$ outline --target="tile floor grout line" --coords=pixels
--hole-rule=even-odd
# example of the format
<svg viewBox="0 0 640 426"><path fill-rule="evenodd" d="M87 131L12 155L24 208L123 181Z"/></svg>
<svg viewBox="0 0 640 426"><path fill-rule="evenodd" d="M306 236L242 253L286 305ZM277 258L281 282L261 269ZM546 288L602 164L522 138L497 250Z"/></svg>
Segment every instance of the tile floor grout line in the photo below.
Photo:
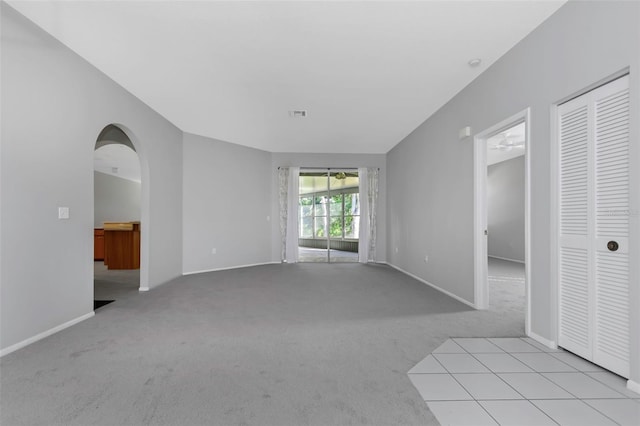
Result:
<svg viewBox="0 0 640 426"><path fill-rule="evenodd" d="M512 386L496 373L492 370L486 365L482 363L482 361L478 359L472 354L471 354L474 359L475 359L488 369L491 373L513 390L524 399L528 399L523 395L516 389ZM507 356L511 354L507 352Z"/></svg>
<svg viewBox="0 0 640 426"><path fill-rule="evenodd" d="M505 351L497 345L492 342L487 339L489 338L460 338L460 337L456 339L480 339L494 346L502 352L477 352L475 353L483 354L504 353ZM458 342L454 342L456 343L464 349L468 354L473 355L473 353L469 351L460 344Z"/></svg>
<svg viewBox="0 0 640 426"><path fill-rule="evenodd" d="M557 360L574 369L577 371L582 372L582 371L575 367L560 359L553 354L562 354L563 352L557 352L555 353L549 353L550 356ZM573 355L575 355L569 352L564 352L565 353L569 353Z"/></svg>
<svg viewBox="0 0 640 426"><path fill-rule="evenodd" d="M594 410L606 418L610 420L617 425L621 425L622 424L618 422L613 419L603 412L587 403L583 400L582 399L578 399L578 400L589 408L593 409Z"/></svg>
<svg viewBox="0 0 640 426"><path fill-rule="evenodd" d="M506 349L496 343L493 342L489 339L496 339L494 340L501 339L516 339L520 340L521 338L522 337L508 338L498 338L495 337L491 338L486 338L489 342L493 344L503 351L503 352L509 354L513 352L511 351ZM538 348L536 348L532 346L532 348L536 349Z"/></svg>
<svg viewBox="0 0 640 426"><path fill-rule="evenodd" d="M578 401L585 407L596 412L616 424L621 424L595 406L590 405L587 401L623 401L630 400L636 403L640 401L620 391L602 380L587 373L607 373L614 374L606 370L596 371L583 371L555 356L554 354L567 353L576 356L570 352L545 352L525 341L523 341L538 350L534 352L512 352L504 349L486 338L470 338L484 340L499 348L503 352L471 352L451 338L452 342L462 349L462 352L437 354L433 352L426 356L431 355L446 372L432 373L406 373L410 375L435 374L449 375L472 399L463 399L424 400L425 404L432 402L464 402L473 401L494 421L500 426L498 419L481 403L486 402L502 402L525 401L558 426L559 422L535 403L535 401ZM475 375L480 374L496 376L522 399L487 399L477 398L456 378L455 374ZM531 375L535 374L542 377L546 381L567 393L570 397L556 398L528 398L507 382L500 374L524 374ZM573 375L580 374L588 379L592 380L620 396L609 398L605 397L587 398L580 397L544 374L569 374ZM488 370L488 372L453 373L438 359L436 355L453 355L469 355L474 360ZM513 355L518 353L544 353L552 356L556 360L569 367L572 371L540 371ZM527 372L497 373L479 359L476 355L488 355L499 355L506 354L531 370Z"/></svg>
<svg viewBox="0 0 640 426"><path fill-rule="evenodd" d="M473 398L473 400L490 418L494 420L497 425L501 426L501 424L480 402L467 388L451 373L451 377ZM473 353L469 352L463 347L464 350L474 359L489 371L489 374L496 376L501 380L503 379L498 376L487 366L475 357ZM510 386L509 387L511 388L519 395L524 398L525 397ZM488 374L486 373L476 373L479 374ZM487 338L483 340L488 341ZM463 374L462 372L458 374Z"/></svg>
<svg viewBox="0 0 640 426"><path fill-rule="evenodd" d="M550 356L555 360L565 365L572 370L566 371L538 371L536 368L522 360L521 360L516 357L519 361L523 363L533 370L540 373L544 373L565 372L580 372L578 369L555 357L550 353L545 353L545 354ZM529 353L519 353L522 354L531 354Z"/></svg>
<svg viewBox="0 0 640 426"><path fill-rule="evenodd" d="M564 390L572 395L574 395L574 394L559 384L547 377L542 374L545 378L558 386ZM554 372L556 373L581 374L587 377L588 378L592 378L586 374L586 373L578 371L579 372ZM613 391L622 396L624 396L624 395L614 390ZM621 398L603 398L606 399L623 399ZM577 399L584 399L577 396L574 397ZM548 372L545 374L553 374L553 372Z"/></svg>
<svg viewBox="0 0 640 426"><path fill-rule="evenodd" d="M549 414L541 408L529 400L528 400L531 405L541 412L547 417L554 423L559 426L562 426L559 421L557 421Z"/></svg>
<svg viewBox="0 0 640 426"><path fill-rule="evenodd" d="M633 402L633 399L624 397L614 398L594 397L588 397L586 398L581 398L579 399L586 400L593 400L602 401L621 400L632 400Z"/></svg>
<svg viewBox="0 0 640 426"><path fill-rule="evenodd" d="M559 347L555 349L550 348L532 338L528 336L524 337L519 338L524 341L528 344L536 348L540 351L544 353L559 353L556 351L559 351L564 352L565 350L564 349ZM528 340L534 341L531 343Z"/></svg>
<svg viewBox="0 0 640 426"><path fill-rule="evenodd" d="M430 354L432 355L436 362L437 363L446 371L448 372L448 371L444 365L432 354L434 353Z"/></svg>
<svg viewBox="0 0 640 426"><path fill-rule="evenodd" d="M478 400L474 400L478 406L480 406L482 410L483 410L495 421L498 426L502 426L502 424L481 404Z"/></svg>
<svg viewBox="0 0 640 426"><path fill-rule="evenodd" d="M464 385L459 381L457 379L453 374L454 373L449 373L453 380L467 392L472 399L473 402L478 406L492 419L493 419L498 426L501 426L500 422L491 415L487 410ZM470 355L473 357L473 355L469 354Z"/></svg>
<svg viewBox="0 0 640 426"><path fill-rule="evenodd" d="M582 402L589 407L595 410L599 413L612 421L618 425L622 424L618 422L596 407L589 404L585 401L586 399L591 400L608 400L606 399L591 398L588 398L579 400ZM617 399L609 399L612 400L619 400Z"/></svg>
<svg viewBox="0 0 640 426"><path fill-rule="evenodd" d="M486 365L476 357L474 353L469 352L463 346L463 350L474 359L487 369L491 375L495 376L515 392L523 398L519 400L526 401L537 410L541 412L553 422L558 425L559 424L545 412L535 405L530 402L527 398L510 385L504 379L494 372ZM449 373L452 378L472 397L474 402L478 405L500 426L502 426L500 422L481 404L482 400L478 400L452 373ZM503 350L502 353L498 352L488 353L489 354L499 354L505 353L520 362L508 352ZM518 401L518 399L512 399L510 400L497 400L500 401ZM486 373L470 373L473 374L488 374ZM495 400L484 400L486 401L497 401ZM531 372L536 372L533 368ZM449 371L444 365L445 370ZM439 363L440 361L435 358ZM530 368L532 367L528 366L526 367Z"/></svg>
<svg viewBox="0 0 640 426"><path fill-rule="evenodd" d="M574 394L564 387L545 376L540 372L535 372L540 375L569 394L573 396L573 398L565 398L561 399L557 398L552 399L558 401L562 400L569 401L575 400L594 410L608 419L612 421L616 424L620 424L612 419L607 415L596 408L592 406L587 403L581 398ZM583 372L578 371L576 372L563 372L565 373L574 374L578 373L590 377ZM530 399L534 401L539 400L537 401L549 400L549 398L537 398L535 399ZM604 399L624 399L622 398L601 398ZM541 408L535 406L539 409Z"/></svg>
<svg viewBox="0 0 640 426"><path fill-rule="evenodd" d="M559 426L563 426L554 419L547 413L527 399L523 400L530 404L533 408L537 410L552 421L555 424ZM501 426L509 426L507 425L503 425L499 422L496 420L497 423ZM515 401L513 400L504 400L505 401ZM479 403L481 406L483 405ZM502 400L500 400L500 401L504 401Z"/></svg>
<svg viewBox="0 0 640 426"><path fill-rule="evenodd" d="M573 397L571 398L564 398L568 400L575 399L580 399L579 397L574 394L545 376L544 377L544 373L540 372L534 370L534 373L537 374L546 380L550 383L558 387ZM551 399L549 398L537 398L540 399ZM553 399L561 399L559 398L550 398ZM529 373L524 373L527 374Z"/></svg>
<svg viewBox="0 0 640 426"><path fill-rule="evenodd" d="M508 355L515 360L520 363L531 369L532 371L536 371L534 369L525 363L514 356L513 357L513 353L532 353L530 352L510 352L506 351L502 354ZM475 358L481 363L483 362L482 361L476 358L474 354L470 354ZM486 355L486 353L478 353L478 355ZM486 367L490 369L488 366L483 363ZM495 354L500 354L498 353L492 353Z"/></svg>
<svg viewBox="0 0 640 426"><path fill-rule="evenodd" d="M630 399L640 399L640 393L638 397L633 397L623 393L611 386L603 381L600 380L596 377L594 377L587 373L610 373L615 375L619 377L621 377L614 373L610 372L607 370L602 370L604 371L588 372L584 372L587 376L593 379L612 390L617 392L623 395L625 398ZM628 390L626 387L623 389Z"/></svg>

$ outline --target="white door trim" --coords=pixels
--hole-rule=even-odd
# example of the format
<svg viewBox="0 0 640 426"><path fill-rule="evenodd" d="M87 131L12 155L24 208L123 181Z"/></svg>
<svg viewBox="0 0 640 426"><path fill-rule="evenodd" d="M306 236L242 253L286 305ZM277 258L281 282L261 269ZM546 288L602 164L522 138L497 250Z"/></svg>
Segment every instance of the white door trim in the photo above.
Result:
<svg viewBox="0 0 640 426"><path fill-rule="evenodd" d="M520 123L525 123L525 220L525 293L526 297L525 316L525 335L530 335L530 310L531 298L530 285L531 281L530 236L530 148L531 144L530 129L530 107L479 133L474 136L474 306L478 309L487 309L489 305L489 298L487 262L487 237L483 234L487 226L487 203L486 199L487 189L487 181L486 172L487 168L486 143L488 138Z"/></svg>

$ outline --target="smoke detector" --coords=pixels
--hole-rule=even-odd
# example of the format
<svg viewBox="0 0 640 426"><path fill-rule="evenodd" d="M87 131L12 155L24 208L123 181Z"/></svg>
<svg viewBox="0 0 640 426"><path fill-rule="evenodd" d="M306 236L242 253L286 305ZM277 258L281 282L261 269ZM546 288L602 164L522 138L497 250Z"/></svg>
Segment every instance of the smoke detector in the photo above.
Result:
<svg viewBox="0 0 640 426"><path fill-rule="evenodd" d="M295 118L306 118L308 114L308 111L306 110L290 110L289 113L290 117Z"/></svg>

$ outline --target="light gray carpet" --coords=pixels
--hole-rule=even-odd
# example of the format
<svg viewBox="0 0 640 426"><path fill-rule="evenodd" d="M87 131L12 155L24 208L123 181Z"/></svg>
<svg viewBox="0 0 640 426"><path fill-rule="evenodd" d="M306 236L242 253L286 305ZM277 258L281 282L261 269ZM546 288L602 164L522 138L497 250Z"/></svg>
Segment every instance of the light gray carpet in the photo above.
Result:
<svg viewBox="0 0 640 426"><path fill-rule="evenodd" d="M102 308L96 316L1 359L1 425L139 425L143 424L176 425L413 425L438 424L407 377L408 370L449 337L523 336L523 320L510 310L476 311L387 266L352 264L311 264L271 265L183 277L146 293L134 293Z"/></svg>
<svg viewBox="0 0 640 426"><path fill-rule="evenodd" d="M488 272L489 298L490 308L496 311L508 312L515 317L524 318L525 314L525 265L520 263L489 257L488 260Z"/></svg>
<svg viewBox="0 0 640 426"><path fill-rule="evenodd" d="M94 300L120 300L137 294L140 286L140 270L109 270L101 260L94 262Z"/></svg>

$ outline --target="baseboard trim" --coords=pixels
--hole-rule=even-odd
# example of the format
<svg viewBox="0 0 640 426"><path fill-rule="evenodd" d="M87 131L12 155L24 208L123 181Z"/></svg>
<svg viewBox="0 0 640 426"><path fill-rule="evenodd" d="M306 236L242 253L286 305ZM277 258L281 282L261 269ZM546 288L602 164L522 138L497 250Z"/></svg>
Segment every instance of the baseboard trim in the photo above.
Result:
<svg viewBox="0 0 640 426"><path fill-rule="evenodd" d="M148 287L139 287L139 292L145 292L150 291L150 288Z"/></svg>
<svg viewBox="0 0 640 426"><path fill-rule="evenodd" d="M503 257L491 255L488 255L488 257L497 259L502 260L509 261L522 264L525 264L525 261L519 260Z"/></svg>
<svg viewBox="0 0 640 426"><path fill-rule="evenodd" d="M471 307L474 309L477 309L474 304L456 295L433 284L409 272L404 270L393 264L386 262L387 265L399 271L400 272L417 280L454 299Z"/></svg>
<svg viewBox="0 0 640 426"><path fill-rule="evenodd" d="M535 340L545 346L551 349L557 349L558 347L556 343L556 342L547 339L535 333L531 332L530 332L528 336L529 337Z"/></svg>
<svg viewBox="0 0 640 426"><path fill-rule="evenodd" d="M627 379L627 388L632 391L637 393L640 394L640 383L638 382L633 381L629 379L628 381Z"/></svg>
<svg viewBox="0 0 640 426"><path fill-rule="evenodd" d="M271 262L266 262L250 264L232 266L228 267L217 268L202 270L183 272L183 276L198 274L212 272L227 270L239 269L257 266L260 266L274 264L282 264L278 261L269 261Z"/></svg>
<svg viewBox="0 0 640 426"><path fill-rule="evenodd" d="M45 338L56 333L94 316L95 314L93 311L86 314L64 323L15 344L1 350L0 351L0 357L4 356Z"/></svg>

